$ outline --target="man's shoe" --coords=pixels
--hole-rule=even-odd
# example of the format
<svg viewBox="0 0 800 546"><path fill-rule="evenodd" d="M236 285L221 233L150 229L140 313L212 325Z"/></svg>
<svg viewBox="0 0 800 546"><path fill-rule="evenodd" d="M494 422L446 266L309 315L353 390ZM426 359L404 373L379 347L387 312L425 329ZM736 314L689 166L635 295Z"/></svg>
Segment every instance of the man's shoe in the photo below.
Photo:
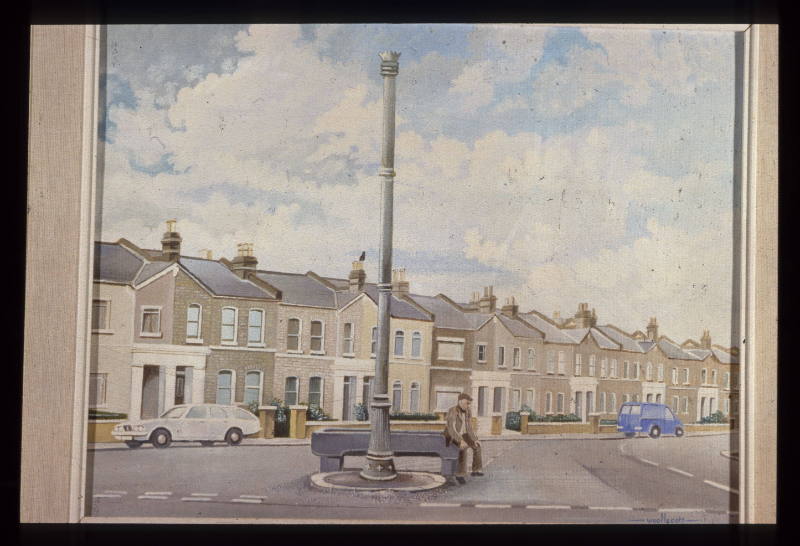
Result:
<svg viewBox="0 0 800 546"><path fill-rule="evenodd" d="M470 474L473 476L484 476L484 473L480 471L474 471Z"/></svg>
<svg viewBox="0 0 800 546"><path fill-rule="evenodd" d="M466 483L466 481L464 477L457 476L456 479L457 482L462 485Z"/></svg>

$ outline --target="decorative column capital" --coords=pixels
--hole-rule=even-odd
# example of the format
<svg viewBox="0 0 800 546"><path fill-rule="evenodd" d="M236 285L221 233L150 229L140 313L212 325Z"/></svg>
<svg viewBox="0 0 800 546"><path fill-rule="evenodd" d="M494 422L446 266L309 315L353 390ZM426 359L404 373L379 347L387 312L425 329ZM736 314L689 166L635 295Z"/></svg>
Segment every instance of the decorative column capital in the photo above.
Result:
<svg viewBox="0 0 800 546"><path fill-rule="evenodd" d="M399 71L399 64L398 60L401 54L400 52L386 51L379 54L382 61L381 64L381 74L384 76L396 76Z"/></svg>

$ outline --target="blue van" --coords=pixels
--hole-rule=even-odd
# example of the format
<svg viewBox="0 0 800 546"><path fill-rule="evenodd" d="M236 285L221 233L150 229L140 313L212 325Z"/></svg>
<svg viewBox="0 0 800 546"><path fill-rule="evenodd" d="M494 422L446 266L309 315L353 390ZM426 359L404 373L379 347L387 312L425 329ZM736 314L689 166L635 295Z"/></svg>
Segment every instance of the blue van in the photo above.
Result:
<svg viewBox="0 0 800 546"><path fill-rule="evenodd" d="M652 438L657 438L663 434L673 434L677 437L682 437L684 433L684 425L668 406L658 403L624 402L621 407L618 416L618 423L617 430L624 433L626 437L632 437L640 433L646 433Z"/></svg>

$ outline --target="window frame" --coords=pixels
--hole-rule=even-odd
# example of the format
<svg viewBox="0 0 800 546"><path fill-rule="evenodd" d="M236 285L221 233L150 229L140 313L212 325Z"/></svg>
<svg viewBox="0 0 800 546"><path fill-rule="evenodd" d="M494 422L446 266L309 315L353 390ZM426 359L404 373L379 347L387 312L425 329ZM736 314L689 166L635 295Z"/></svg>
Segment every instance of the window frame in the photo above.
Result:
<svg viewBox="0 0 800 546"><path fill-rule="evenodd" d="M415 359L423 359L422 353L423 337L421 331L413 331L411 338L411 353L410 358ZM415 342L418 342L418 348L417 354L415 354Z"/></svg>
<svg viewBox="0 0 800 546"><path fill-rule="evenodd" d="M247 338L247 347L257 347L261 348L265 347L264 337L265 338L266 313L265 309L256 307L248 309ZM259 312L261 319L259 329L259 341L251 341L250 336L251 328L254 328L251 324L251 316L254 311Z"/></svg>
<svg viewBox="0 0 800 546"><path fill-rule="evenodd" d="M600 359L600 378L606 378L608 374L608 360L605 356Z"/></svg>
<svg viewBox="0 0 800 546"><path fill-rule="evenodd" d="M108 406L108 373L104 372L91 372L89 375L89 388L87 392L87 399L90 408L104 408ZM98 403L97 396L98 389L95 389L95 399L93 404L91 395L92 391L92 379L102 379L102 402Z"/></svg>
<svg viewBox="0 0 800 546"><path fill-rule="evenodd" d="M588 372L588 376L591 377L595 377L597 372L596 365L596 355L594 354L590 354L589 357Z"/></svg>
<svg viewBox="0 0 800 546"><path fill-rule="evenodd" d="M325 355L325 321L321 319L313 319L309 321L310 328L309 333L309 354L314 355ZM313 335L314 323L319 323L320 327L320 335ZM313 347L315 339L318 339L320 348L315 350Z"/></svg>
<svg viewBox="0 0 800 546"><path fill-rule="evenodd" d="M375 357L377 353L378 337L378 326L373 326L371 330L371 336L370 353L371 357Z"/></svg>
<svg viewBox="0 0 800 546"><path fill-rule="evenodd" d="M189 344L195 343L196 344L203 344L202 331L202 322L203 308L202 304L193 302L193 303L188 304L186 318L186 338L185 342ZM197 335L193 337L189 335L189 325L196 323ZM193 308L198 309L196 321L190 321L189 314Z"/></svg>
<svg viewBox="0 0 800 546"><path fill-rule="evenodd" d="M94 333L111 333L110 324L110 315L111 301L110 299L94 298L92 301L92 306L91 331ZM96 328L94 322L96 314L95 309L99 304L102 304L105 310L104 315L104 324L100 327Z"/></svg>
<svg viewBox="0 0 800 546"><path fill-rule="evenodd" d="M528 347L527 366L527 371L536 371L536 361L535 363L536 355L536 351L534 347Z"/></svg>
<svg viewBox="0 0 800 546"><path fill-rule="evenodd" d="M351 358L355 356L354 331L354 322L344 322L342 329L342 345L341 349L343 357L347 357ZM350 330L348 336L348 325Z"/></svg>
<svg viewBox="0 0 800 546"><path fill-rule="evenodd" d="M497 361L496 368L506 368L505 359L505 345L498 345L497 352Z"/></svg>
<svg viewBox="0 0 800 546"><path fill-rule="evenodd" d="M295 376L288 376L284 378L284 390L283 388L284 403L288 406L298 405L300 398L300 384L299 377ZM295 390L291 391L287 388L288 386L288 382L292 379L294 380ZM288 392L293 392L295 397L294 403L290 403L288 399Z"/></svg>
<svg viewBox="0 0 800 546"><path fill-rule="evenodd" d="M226 368L218 370L216 376L215 399L215 404L221 404L219 395L220 389L220 377L224 374L228 374L230 377L230 386L228 387L229 391L230 401L226 404L222 405L230 405L235 404L236 376L236 370Z"/></svg>
<svg viewBox="0 0 800 546"><path fill-rule="evenodd" d="M409 387L409 411L412 413L419 413L420 403L421 402L420 398L421 390L420 386L420 382L416 381L412 381ZM415 397L416 393L416 403L414 405ZM416 405L416 409L414 406Z"/></svg>
<svg viewBox="0 0 800 546"><path fill-rule="evenodd" d="M300 317L291 317L287 319L286 344L286 349L287 353L298 354L303 354L302 339L302 330L303 322ZM298 328L296 334L292 334L290 327L293 321L297 321ZM292 338L296 338L297 342L297 348L294 349L290 348L289 339Z"/></svg>
<svg viewBox="0 0 800 546"><path fill-rule="evenodd" d="M308 406L311 407L313 406L311 398L313 393L314 395L319 394L319 402L315 405L319 408L323 408L324 398L324 377L319 375L311 375L308 379ZM319 380L319 389L318 393L312 389L312 380L317 379Z"/></svg>
<svg viewBox="0 0 800 546"><path fill-rule="evenodd" d="M238 337L238 307L226 306L221 308L220 313L220 345L237 345ZM224 322L225 310L234 310L233 325L233 339L224 339L224 329L227 323Z"/></svg>
<svg viewBox="0 0 800 546"><path fill-rule="evenodd" d="M612 358L611 360L610 358L610 374L609 374L611 378L618 378L618 361L616 358Z"/></svg>
<svg viewBox="0 0 800 546"><path fill-rule="evenodd" d="M549 350L546 356L546 373L552 375L556 374L556 358L555 351Z"/></svg>
<svg viewBox="0 0 800 546"><path fill-rule="evenodd" d="M566 352L560 349L557 353L557 375L566 375Z"/></svg>
<svg viewBox="0 0 800 546"><path fill-rule="evenodd" d="M487 361L487 353L488 345L485 343L476 343L476 360L478 363L485 364ZM483 358L481 358L481 353L483 353Z"/></svg>
<svg viewBox="0 0 800 546"><path fill-rule="evenodd" d="M392 383L392 391L390 412L392 412L396 414L402 412L402 404L403 400L402 391L402 380L394 380Z"/></svg>
<svg viewBox="0 0 800 546"><path fill-rule="evenodd" d="M161 338L163 334L162 331L161 317L162 311L162 306L146 305L142 305L140 308L139 336L145 338ZM158 332L144 332L144 324L145 314L154 311L157 313L158 321Z"/></svg>
<svg viewBox="0 0 800 546"><path fill-rule="evenodd" d="M563 392L558 392L556 398L556 412L554 413L561 415L565 413L565 407L564 400L565 402L565 397Z"/></svg>
<svg viewBox="0 0 800 546"><path fill-rule="evenodd" d="M248 392L256 389L256 387L248 386L247 382L248 376L254 375L258 375L258 385L257 389L258 395L256 401L260 407L263 403L263 382L264 374L262 370L245 370L244 386L244 390L243 403L247 404Z"/></svg>
<svg viewBox="0 0 800 546"><path fill-rule="evenodd" d="M403 358L405 354L405 334L404 330L400 329L396 329L393 337L393 341L392 356L399 357ZM398 347L398 341L402 342L401 343L400 347L402 352L398 353L397 351Z"/></svg>
<svg viewBox="0 0 800 546"><path fill-rule="evenodd" d="M579 378L582 374L582 353L575 353L574 358L574 366L573 375Z"/></svg>
<svg viewBox="0 0 800 546"><path fill-rule="evenodd" d="M512 369L521 369L521 347L512 347Z"/></svg>

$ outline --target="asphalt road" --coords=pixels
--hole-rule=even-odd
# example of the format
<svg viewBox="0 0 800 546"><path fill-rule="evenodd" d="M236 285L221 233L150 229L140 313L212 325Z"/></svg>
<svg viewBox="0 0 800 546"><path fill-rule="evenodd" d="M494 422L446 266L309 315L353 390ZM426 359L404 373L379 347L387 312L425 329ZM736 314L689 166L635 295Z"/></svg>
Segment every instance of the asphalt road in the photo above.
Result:
<svg viewBox="0 0 800 546"><path fill-rule="evenodd" d="M177 445L162 451L147 447L133 450L124 447L89 452L87 515L96 518L140 517L148 519L175 517L293 519L324 521L347 519L367 521L390 520L394 522L533 522L628 523L735 523L738 510L736 462L720 455L736 441L728 435L683 438L589 439L558 440L530 439L484 441L485 476L468 479L465 485L450 483L438 489L416 493L379 492L373 493L321 490L310 485L309 476L318 470L318 460L307 446L221 446ZM439 471L439 461L434 458L397 458L397 470ZM345 460L346 468L360 468L364 458L353 457Z"/></svg>

